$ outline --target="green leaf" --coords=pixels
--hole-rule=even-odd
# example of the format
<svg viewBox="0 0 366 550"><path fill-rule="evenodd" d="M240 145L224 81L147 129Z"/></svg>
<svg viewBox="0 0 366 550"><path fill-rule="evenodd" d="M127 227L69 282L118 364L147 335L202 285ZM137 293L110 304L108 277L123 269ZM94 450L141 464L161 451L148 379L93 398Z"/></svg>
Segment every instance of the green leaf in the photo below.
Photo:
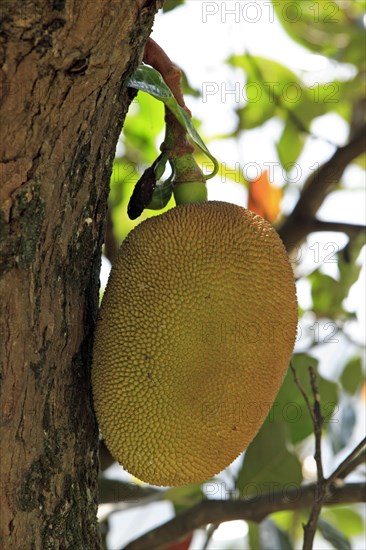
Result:
<svg viewBox="0 0 366 550"><path fill-rule="evenodd" d="M316 83L309 87L303 88L302 101L297 103L292 111L293 115L299 123L298 126L309 131L313 119L328 113L329 111L340 110L339 104L343 98L342 92L344 83L336 81L323 84Z"/></svg>
<svg viewBox="0 0 366 550"><path fill-rule="evenodd" d="M269 102L267 95L260 85L256 83L259 86L258 99L254 101L249 100L248 104L244 107L237 110L237 114L239 119L238 129L246 129L244 130L252 129L261 125L275 115L277 107L273 102ZM249 86L250 82L246 85Z"/></svg>
<svg viewBox="0 0 366 550"><path fill-rule="evenodd" d="M303 524L302 511L298 510L293 511L291 510L283 510L281 511L272 513L270 517L271 519L281 530L291 534L291 540L293 541L300 537L303 538Z"/></svg>
<svg viewBox="0 0 366 550"><path fill-rule="evenodd" d="M313 311L319 316L334 318L338 317L345 313L342 303L345 296L344 295L338 281L337 281L328 275L321 273L318 269L308 277L311 284L311 292L313 304Z"/></svg>
<svg viewBox="0 0 366 550"><path fill-rule="evenodd" d="M355 394L361 387L363 383L364 379L363 371L362 366L362 361L361 357L357 356L350 359L344 368L340 380L343 387L347 392L351 394Z"/></svg>
<svg viewBox="0 0 366 550"><path fill-rule="evenodd" d="M164 2L163 9L163 13L168 12L184 4L184 0L165 0Z"/></svg>
<svg viewBox="0 0 366 550"><path fill-rule="evenodd" d="M232 65L243 69L247 77L247 81L244 90L244 97L247 101L246 105L237 111L239 118L239 128L248 129L259 126L272 117L279 116L285 120L290 120L297 134L309 130L311 122L314 118L325 114L331 110L336 110L342 113L350 111L345 109L344 94L344 89L349 84L339 81L321 84L317 83L308 87L287 67L270 59L245 54L241 56L235 55L229 58L228 62ZM361 86L348 86L350 94L357 98L362 95ZM301 147L297 137L297 146Z"/></svg>
<svg viewBox="0 0 366 550"><path fill-rule="evenodd" d="M147 65L140 64L137 68L133 75L126 80L126 86L134 88L143 91L164 102L168 101L172 96L170 89L166 84L161 75L158 71Z"/></svg>
<svg viewBox="0 0 366 550"><path fill-rule="evenodd" d="M353 537L364 533L364 524L363 519L359 512L354 507L354 509L349 506L347 508L340 506L334 506L327 508L326 506L322 511L322 518L332 524L337 526L340 531L347 537Z"/></svg>
<svg viewBox="0 0 366 550"><path fill-rule="evenodd" d="M364 170L366 170L366 154L363 154L358 157L358 158L353 161L353 165L354 164L359 167L363 169Z"/></svg>
<svg viewBox="0 0 366 550"><path fill-rule="evenodd" d="M272 492L280 490L286 486L299 485L302 480L301 465L297 457L286 448L286 428L283 422L278 422L268 417L255 438L246 451L244 457L242 467L238 475L237 484L241 498L257 497L264 494L272 494Z"/></svg>
<svg viewBox="0 0 366 550"><path fill-rule="evenodd" d="M304 144L304 139L299 130L294 124L292 120L289 117L281 136L280 140L277 145L277 150L281 164L285 167L296 162L303 148Z"/></svg>
<svg viewBox="0 0 366 550"><path fill-rule="evenodd" d="M249 534L248 532L249 540L249 549L252 550L261 550L260 544L259 531L259 525L256 523L252 522L248 522L249 528Z"/></svg>
<svg viewBox="0 0 366 550"><path fill-rule="evenodd" d="M259 126L272 117L278 115L287 120L288 112L300 107L305 97L305 90L304 86L296 75L289 69L283 65L272 60L247 54L241 56L237 55L232 56L228 59L228 63L235 67L242 68L247 77L244 96L247 100L247 105L237 111L239 118L239 128L249 129Z"/></svg>
<svg viewBox="0 0 366 550"><path fill-rule="evenodd" d="M352 550L350 542L346 536L330 523L322 518L319 518L318 523L318 529L325 540L331 543L333 547L337 550Z"/></svg>
<svg viewBox="0 0 366 550"><path fill-rule="evenodd" d="M313 311L319 316L331 318L343 317L349 319L352 315L344 310L343 301L347 296L351 287L358 279L361 269L361 265L356 261L362 247L365 243L365 233L361 232L357 237L351 240L344 249L337 253L338 265L340 276L338 281L329 276L322 273L318 270L312 273L308 278L312 286L311 290L313 302Z"/></svg>
<svg viewBox="0 0 366 550"><path fill-rule="evenodd" d="M210 158L214 166L213 170L210 174L206 175L206 179L212 178L217 172L219 167L216 160L209 151L195 128L190 118L184 109L178 104L171 91L164 81L160 73L148 65L140 65L130 78L126 80L126 85L133 88L146 92L164 103L169 110L170 110L185 129L193 142Z"/></svg>
<svg viewBox="0 0 366 550"><path fill-rule="evenodd" d="M362 10L356 7L360 2L347 2L343 3L334 1L320 2L310 2L306 0L297 0L292 2L273 2L274 9L280 22L289 36L295 41L318 54L330 56L341 62L349 62L359 66L363 65L364 61L363 50Z"/></svg>
<svg viewBox="0 0 366 550"><path fill-rule="evenodd" d="M174 506L176 514L202 501L204 497L201 484L192 484L179 487L174 487L167 490L164 494L164 500L170 500Z"/></svg>
<svg viewBox="0 0 366 550"><path fill-rule="evenodd" d="M287 67L273 60L258 56L253 56L247 53L243 55L233 55L226 61L231 65L243 69L249 79L252 79L252 82L262 83L267 97L273 100L275 95L286 95L286 90L289 94L289 85L295 84L301 86L300 81L294 72Z"/></svg>

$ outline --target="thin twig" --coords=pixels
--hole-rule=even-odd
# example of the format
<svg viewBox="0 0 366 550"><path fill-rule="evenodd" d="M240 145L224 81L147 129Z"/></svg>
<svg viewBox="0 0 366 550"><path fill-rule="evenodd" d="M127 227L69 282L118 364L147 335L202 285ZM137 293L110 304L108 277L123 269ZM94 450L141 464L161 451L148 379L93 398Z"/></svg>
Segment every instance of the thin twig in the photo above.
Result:
<svg viewBox="0 0 366 550"><path fill-rule="evenodd" d="M347 467L353 462L362 450L366 445L366 436L353 450L341 463L336 469L328 478L326 481L328 485L336 480L336 479L343 478L342 474ZM356 466L360 463L355 460ZM363 453L363 460L365 457L365 453Z"/></svg>
<svg viewBox="0 0 366 550"><path fill-rule="evenodd" d="M206 538L202 547L202 550L207 550L207 548L211 540L213 535L218 527L218 525L216 524L210 524L207 526L206 533Z"/></svg>

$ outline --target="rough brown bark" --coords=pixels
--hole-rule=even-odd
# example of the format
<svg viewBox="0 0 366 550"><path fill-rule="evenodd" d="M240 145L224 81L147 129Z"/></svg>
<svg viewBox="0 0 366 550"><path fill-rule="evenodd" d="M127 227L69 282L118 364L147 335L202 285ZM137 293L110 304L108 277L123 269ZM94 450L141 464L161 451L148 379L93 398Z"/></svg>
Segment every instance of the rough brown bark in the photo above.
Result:
<svg viewBox="0 0 366 550"><path fill-rule="evenodd" d="M1 342L0 377L1 450L0 455L1 549L93 549L101 546L96 522L97 429L92 409L89 377L91 342L97 307L100 257L110 173L115 147L130 100L123 83L139 62L159 0L135 0L2 0L0 7L0 185L0 274Z"/></svg>

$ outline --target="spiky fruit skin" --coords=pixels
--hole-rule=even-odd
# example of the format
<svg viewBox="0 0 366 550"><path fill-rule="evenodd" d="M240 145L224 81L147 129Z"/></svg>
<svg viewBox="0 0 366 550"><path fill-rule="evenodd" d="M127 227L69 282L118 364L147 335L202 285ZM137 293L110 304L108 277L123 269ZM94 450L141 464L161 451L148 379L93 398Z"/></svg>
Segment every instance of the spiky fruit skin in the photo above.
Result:
<svg viewBox="0 0 366 550"><path fill-rule="evenodd" d="M207 202L179 206L161 215L144 221L131 232L123 243L111 273L101 306L95 337L92 379L95 410L102 434L112 455L135 477L154 485L175 486L203 481L225 468L249 445L265 419L280 387L288 365L296 336L297 308L294 278L283 244L272 226L260 217L241 207L223 202Z"/></svg>

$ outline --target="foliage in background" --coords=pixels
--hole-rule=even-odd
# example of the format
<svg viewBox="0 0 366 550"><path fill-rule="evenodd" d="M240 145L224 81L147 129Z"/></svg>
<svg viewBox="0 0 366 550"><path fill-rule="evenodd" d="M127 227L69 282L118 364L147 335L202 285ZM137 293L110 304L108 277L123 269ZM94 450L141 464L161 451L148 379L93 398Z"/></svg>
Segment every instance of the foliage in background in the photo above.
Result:
<svg viewBox="0 0 366 550"><path fill-rule="evenodd" d="M364 95L365 60L363 51L364 39L362 21L365 11L365 2L311 2L299 0L290 3L285 16L281 2L274 2L276 14L290 38L308 49L336 63L346 63L352 66L348 80L336 80L311 86L286 66L265 58L244 54L231 56L227 61L228 65L242 70L243 82L260 92L260 101L248 101L237 109L237 127L227 138L239 138L243 132L259 127L274 118L283 121L283 129L276 144L278 159L286 172L299 159L307 140L312 139L312 124L316 118L333 112L347 121L351 137L365 121L366 102ZM360 233L341 250L329 249L307 269L295 269L301 283L309 288L312 304L305 310L301 310L299 348L293 356L293 364L305 389L311 396L307 368L311 364L317 371L324 421L323 442L332 465L339 464L343 451L353 437L361 402L365 400L364 371L364 344L353 340L350 323L356 314L346 308L345 302L351 287L359 278L360 266L357 260L365 242L365 233ZM235 468L231 468L220 478L225 480L228 495L252 496L255 491L268 492L269 488L286 491L291 484L298 486L312 477L304 466L304 458L313 453L313 426L303 399L289 371L269 416L258 434ZM136 181L157 156L159 144L163 141L164 117L162 104L145 93L139 92L130 109L119 144L111 181L110 205L115 240L120 243L132 228L144 218L162 213L145 210L141 218L132 222L127 215L127 205ZM268 540L276 541L277 550L294 548L302 538L302 523L307 521L308 511L289 510L273 514L258 525L249 521L249 548L268 549ZM318 530L333 548L351 548L350 538L361 534L364 529L359 507L355 505L340 506L323 509ZM162 497L171 501L176 511L188 508L203 498L200 485L167 490ZM329 352L324 356L330 367L318 370L319 362L313 350L337 345L336 369L331 365L332 356ZM321 259L327 258L338 267L332 276L325 272ZM167 1L163 10L168 11L180 6L183 1ZM198 95L198 91L191 88L185 75L184 84L186 94ZM291 192L294 184L287 181L281 191L285 194ZM151 495L141 495L140 506L151 501ZM249 183L239 174L236 182L247 187ZM272 96L267 85L268 81L277 83ZM353 162L360 167L365 167L365 159L358 158ZM297 21L295 10L296 5L301 8L302 17ZM174 207L173 198L164 210ZM198 161L203 160L197 152Z"/></svg>

